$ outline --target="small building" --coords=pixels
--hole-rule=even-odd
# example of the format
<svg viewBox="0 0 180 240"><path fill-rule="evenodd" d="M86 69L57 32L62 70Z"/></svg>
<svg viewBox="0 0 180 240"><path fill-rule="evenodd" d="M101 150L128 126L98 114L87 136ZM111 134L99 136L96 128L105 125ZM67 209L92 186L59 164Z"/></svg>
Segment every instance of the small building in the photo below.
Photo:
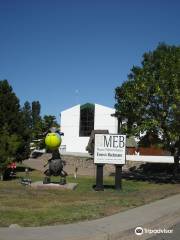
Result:
<svg viewBox="0 0 180 240"><path fill-rule="evenodd" d="M115 109L97 104L86 103L82 105L77 105L71 108L65 110L61 112L61 132L63 132L61 149L62 152L66 151L67 152L74 152L87 153L86 148L88 144L89 139L92 130L107 130L113 134L117 133L118 129L118 121L116 117L111 115L115 113Z"/></svg>

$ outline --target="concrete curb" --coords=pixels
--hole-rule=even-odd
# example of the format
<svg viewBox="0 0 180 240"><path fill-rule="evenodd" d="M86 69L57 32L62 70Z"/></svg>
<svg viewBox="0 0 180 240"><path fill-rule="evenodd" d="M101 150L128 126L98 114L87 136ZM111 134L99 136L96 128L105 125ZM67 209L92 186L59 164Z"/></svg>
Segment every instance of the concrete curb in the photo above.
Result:
<svg viewBox="0 0 180 240"><path fill-rule="evenodd" d="M13 229L5 228L0 228L0 240L63 240L113 240L126 239L125 237L129 235L128 240L132 235L135 239L134 229L138 226L153 226L154 223L159 224L164 227L163 223L164 225L169 218L174 219L174 214L176 214L176 220L180 220L180 194L161 200L139 207L107 217L101 219L90 221L64 225L54 226L39 227L35 228L36 227L11 228Z"/></svg>

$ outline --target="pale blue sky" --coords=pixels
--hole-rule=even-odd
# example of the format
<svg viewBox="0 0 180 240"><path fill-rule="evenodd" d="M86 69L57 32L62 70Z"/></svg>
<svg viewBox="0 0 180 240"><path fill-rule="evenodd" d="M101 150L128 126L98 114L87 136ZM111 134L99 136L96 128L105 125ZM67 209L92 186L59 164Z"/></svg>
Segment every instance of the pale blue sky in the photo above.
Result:
<svg viewBox="0 0 180 240"><path fill-rule="evenodd" d="M153 0L149 1L135 0L90 0L63 0L0 0L0 79L7 79L10 83L20 100L22 105L25 101L39 100L42 106L42 114L50 114L58 116L61 111L78 103L82 104L88 102L96 103L113 107L115 103L114 96L114 89L124 81L125 81L133 65L140 65L143 53L147 51L152 50L157 46L159 42L165 42L171 44L179 45L180 41L180 1L176 0Z"/></svg>

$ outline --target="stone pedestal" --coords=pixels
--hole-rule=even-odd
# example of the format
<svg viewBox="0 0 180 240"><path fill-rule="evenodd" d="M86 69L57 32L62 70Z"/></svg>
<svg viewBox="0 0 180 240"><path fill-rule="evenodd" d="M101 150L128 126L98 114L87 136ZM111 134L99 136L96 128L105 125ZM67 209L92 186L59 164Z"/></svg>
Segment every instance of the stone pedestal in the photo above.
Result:
<svg viewBox="0 0 180 240"><path fill-rule="evenodd" d="M69 183L62 185L61 185L57 183L53 183L43 184L43 182L41 181L37 181L39 182L33 182L30 186L32 187L30 188L37 189L54 189L61 190L66 189L71 190L75 190L78 184L76 183Z"/></svg>

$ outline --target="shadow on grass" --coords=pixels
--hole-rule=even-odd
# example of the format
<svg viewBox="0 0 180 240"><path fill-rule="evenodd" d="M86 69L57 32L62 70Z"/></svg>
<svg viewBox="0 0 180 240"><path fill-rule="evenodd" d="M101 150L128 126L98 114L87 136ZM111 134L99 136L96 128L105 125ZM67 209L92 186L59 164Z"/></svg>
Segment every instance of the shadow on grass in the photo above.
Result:
<svg viewBox="0 0 180 240"><path fill-rule="evenodd" d="M4 173L3 176L3 181L9 181L13 180L18 179L21 177L17 176L17 173L25 173L27 168L29 173L30 172L34 171L34 169L28 167L28 168L22 165L23 166L19 166L19 164L15 169L7 168Z"/></svg>
<svg viewBox="0 0 180 240"><path fill-rule="evenodd" d="M16 168L16 172L25 172L25 171L27 168L29 172L31 172L35 170L29 167L23 166L17 166Z"/></svg>
<svg viewBox="0 0 180 240"><path fill-rule="evenodd" d="M134 166L134 167L129 168L129 170L125 172L122 173L122 177L125 179L139 181L147 181L155 183L180 183L180 167L179 167L177 176L175 178L174 173L174 165L172 164L167 164L159 163L161 164L155 163L148 163L140 165L138 168ZM111 174L111 176L113 175L115 174Z"/></svg>
<svg viewBox="0 0 180 240"><path fill-rule="evenodd" d="M116 188L115 189L115 185L109 184L110 185L104 184L103 185L103 189L106 190L117 190ZM96 190L96 185L94 185L92 186L93 190L97 191L99 190ZM119 190L121 190L121 189L117 189Z"/></svg>

